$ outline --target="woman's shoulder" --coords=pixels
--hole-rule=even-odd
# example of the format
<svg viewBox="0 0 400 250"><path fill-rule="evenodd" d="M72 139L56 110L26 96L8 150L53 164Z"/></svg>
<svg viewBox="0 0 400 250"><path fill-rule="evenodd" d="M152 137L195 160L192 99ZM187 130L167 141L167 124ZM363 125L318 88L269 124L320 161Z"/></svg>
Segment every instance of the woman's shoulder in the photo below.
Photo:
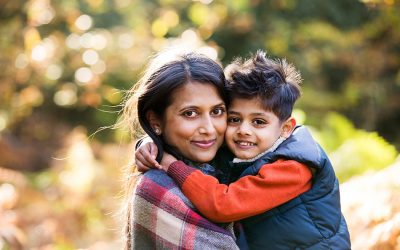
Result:
<svg viewBox="0 0 400 250"><path fill-rule="evenodd" d="M173 179L167 175L168 174L164 171L156 169L152 169L141 175L139 184L140 183L146 183L146 185L156 185L164 187L170 187L176 185Z"/></svg>
<svg viewBox="0 0 400 250"><path fill-rule="evenodd" d="M163 204L169 206L172 204L181 204L182 207L186 206L192 208L190 209L195 209L192 203L188 199L182 192L179 187L173 179L167 175L165 171L153 169L148 171L140 176L140 180L138 180L134 193L135 197L141 197L149 202L159 204Z"/></svg>

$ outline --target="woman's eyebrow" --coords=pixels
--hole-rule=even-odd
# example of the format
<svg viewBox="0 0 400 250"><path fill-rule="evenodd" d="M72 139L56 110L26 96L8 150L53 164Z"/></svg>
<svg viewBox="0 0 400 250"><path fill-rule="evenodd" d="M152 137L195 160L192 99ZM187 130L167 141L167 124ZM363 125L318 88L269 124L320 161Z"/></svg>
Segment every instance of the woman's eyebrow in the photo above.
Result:
<svg viewBox="0 0 400 250"><path fill-rule="evenodd" d="M189 106L185 106L180 109L179 108L179 112L189 109L199 109L200 107L195 105L191 105ZM225 106L225 104L226 103L222 102L215 105L211 107L213 108L218 107Z"/></svg>
<svg viewBox="0 0 400 250"><path fill-rule="evenodd" d="M189 109L197 109L200 107L193 105L189 106L185 106L180 109L179 108L179 112Z"/></svg>
<svg viewBox="0 0 400 250"><path fill-rule="evenodd" d="M225 106L225 103L223 102L220 103L215 105L212 107L216 107Z"/></svg>

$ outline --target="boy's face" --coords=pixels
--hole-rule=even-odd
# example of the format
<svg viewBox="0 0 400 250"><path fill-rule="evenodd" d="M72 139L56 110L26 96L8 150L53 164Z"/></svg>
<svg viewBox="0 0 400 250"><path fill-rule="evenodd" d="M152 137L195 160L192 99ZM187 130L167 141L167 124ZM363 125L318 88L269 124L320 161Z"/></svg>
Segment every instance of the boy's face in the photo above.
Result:
<svg viewBox="0 0 400 250"><path fill-rule="evenodd" d="M287 135L285 132L285 123L281 123L278 117L272 112L264 109L261 103L257 98L249 99L234 98L232 101L228 111L228 125L225 135L225 139L228 146L238 159L249 159L253 158L269 149L281 135Z"/></svg>

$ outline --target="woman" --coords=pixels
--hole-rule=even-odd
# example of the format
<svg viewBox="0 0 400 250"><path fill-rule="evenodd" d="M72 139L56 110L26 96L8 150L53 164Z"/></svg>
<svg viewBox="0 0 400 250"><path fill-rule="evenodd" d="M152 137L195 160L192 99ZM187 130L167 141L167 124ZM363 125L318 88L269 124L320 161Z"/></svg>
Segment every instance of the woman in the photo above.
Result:
<svg viewBox="0 0 400 250"><path fill-rule="evenodd" d="M226 129L226 113L224 85L225 80L222 68L214 61L202 55L191 53L172 58L165 53L155 59L142 78L131 91L132 95L125 104L124 111L124 119L130 124L135 124L136 116L141 128L152 138L158 149L157 161L161 160L164 150L190 165L198 168L204 172L216 176L227 176L222 169L214 169L207 163L213 160L224 139L224 133ZM163 171L151 170L135 179L131 177L128 184L127 206L126 249L135 249L237 249L231 227L225 228L215 225L199 215L194 207L181 192L174 182ZM167 58L166 62L160 61Z"/></svg>

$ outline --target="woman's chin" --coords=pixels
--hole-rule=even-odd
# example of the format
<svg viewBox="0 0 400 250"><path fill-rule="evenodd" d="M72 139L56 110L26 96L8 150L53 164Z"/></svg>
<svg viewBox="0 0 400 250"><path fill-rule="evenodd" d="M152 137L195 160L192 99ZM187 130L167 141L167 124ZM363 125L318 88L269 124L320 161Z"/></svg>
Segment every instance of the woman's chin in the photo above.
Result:
<svg viewBox="0 0 400 250"><path fill-rule="evenodd" d="M192 154L192 157L188 158L189 160L200 163L204 163L209 162L215 157L216 153L217 152L210 152L212 153L206 152L197 152L194 154Z"/></svg>

